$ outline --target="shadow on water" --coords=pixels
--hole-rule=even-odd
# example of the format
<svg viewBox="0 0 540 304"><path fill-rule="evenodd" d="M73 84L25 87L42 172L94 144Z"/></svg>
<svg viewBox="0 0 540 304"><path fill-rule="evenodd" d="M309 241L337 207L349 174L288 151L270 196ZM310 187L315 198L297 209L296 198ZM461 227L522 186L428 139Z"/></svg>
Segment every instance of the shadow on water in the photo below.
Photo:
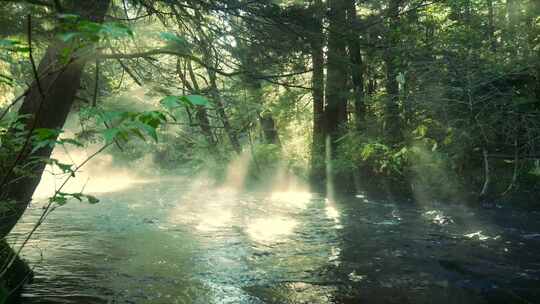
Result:
<svg viewBox="0 0 540 304"><path fill-rule="evenodd" d="M35 283L27 286L23 294L23 303L332 303L533 303L540 295L540 264L537 257L540 252L540 213L506 209L476 210L463 207L435 203L420 206L372 200L361 195L329 200L304 192L240 192L227 188L215 188L203 180L192 181L182 178L165 178L159 181L136 184L116 192L102 193L100 205L90 206L74 202L56 210L33 239L23 256L35 267ZM30 228L41 208L37 203L28 212L12 237L14 241Z"/></svg>

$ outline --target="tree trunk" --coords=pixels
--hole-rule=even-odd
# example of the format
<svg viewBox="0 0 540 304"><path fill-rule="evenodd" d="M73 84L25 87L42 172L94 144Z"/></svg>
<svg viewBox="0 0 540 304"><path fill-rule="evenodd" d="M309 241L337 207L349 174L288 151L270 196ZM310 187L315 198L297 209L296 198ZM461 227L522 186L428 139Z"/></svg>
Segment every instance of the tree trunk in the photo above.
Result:
<svg viewBox="0 0 540 304"><path fill-rule="evenodd" d="M325 110L327 135L331 138L332 152L334 155L337 147L337 141L344 133L342 128L347 121L347 101L348 89L347 82L349 71L347 61L346 43L347 33L346 14L347 0L328 0L329 10L329 26L328 41L327 64L326 101L327 105Z"/></svg>
<svg viewBox="0 0 540 304"><path fill-rule="evenodd" d="M310 177L311 183L314 189L322 189L324 184L325 176L325 162L324 158L325 148L324 103L324 36L322 23L323 21L324 8L321 0L316 0L314 4L315 13L314 18L315 27L311 44L311 54L313 71L312 76L313 119L313 134L311 152L311 170Z"/></svg>
<svg viewBox="0 0 540 304"><path fill-rule="evenodd" d="M268 144L272 144L276 145L281 146L278 133L275 125L275 121L270 113L266 112L268 113L263 113L259 114L259 119L263 133L263 137L264 143Z"/></svg>
<svg viewBox="0 0 540 304"><path fill-rule="evenodd" d="M389 27L387 31L387 48L384 55L384 58L386 70L386 89L387 97L385 109L385 120L384 129L386 138L393 144L397 143L402 140L401 127L401 123L399 103L399 85L397 80L398 72L398 64L397 60L398 56L397 48L399 42L397 38L396 28L399 26L399 8L401 0L390 0L387 16L389 20Z"/></svg>
<svg viewBox="0 0 540 304"><path fill-rule="evenodd" d="M262 133L262 137L263 143L268 144L273 144L280 145L279 137L278 132L276 128L275 121L271 112L269 111L261 111L259 109L257 114ZM264 104L263 99L262 87L259 81L251 78L248 82L249 91L251 95L255 97L255 99L259 101L262 106Z"/></svg>
<svg viewBox="0 0 540 304"><path fill-rule="evenodd" d="M533 1L530 5L529 12L529 26L528 33L529 31L530 50L532 53L533 58L535 58L534 63L535 79L532 85L536 99L537 108L540 109L540 48L535 48L537 36L540 32L540 26L536 21L537 16L540 16L540 1Z"/></svg>
<svg viewBox="0 0 540 304"><path fill-rule="evenodd" d="M488 35L490 42L490 47L491 51L495 52L496 50L495 28L494 21L494 13L493 0L487 0L488 12Z"/></svg>
<svg viewBox="0 0 540 304"><path fill-rule="evenodd" d="M519 17L519 1L513 0L506 0L507 19L508 27L510 28L514 28L517 26Z"/></svg>
<svg viewBox="0 0 540 304"><path fill-rule="evenodd" d="M339 139L345 134L345 129L347 121L347 113L349 68L349 59L346 50L347 45L348 27L346 16L347 0L328 0L329 10L329 17L327 62L326 101L325 117L326 127L326 134L328 141L326 164L328 169L326 177L329 188L342 192L351 190L353 186L353 180L347 173L335 171L331 162L338 158ZM331 185L332 181L336 184Z"/></svg>
<svg viewBox="0 0 540 304"><path fill-rule="evenodd" d="M357 28L356 26L357 18L355 0L348 0L347 14L349 26L348 48L351 65L351 72L353 89L355 110L356 126L357 130L362 130L365 126L365 115L366 109L364 101L364 77L363 72L364 70L361 52Z"/></svg>
<svg viewBox="0 0 540 304"><path fill-rule="evenodd" d="M263 143L268 144L275 144L280 145L279 137L274 118L271 112L264 110L264 101L263 90L261 80L255 76L259 73L256 70L256 65L253 61L253 59L248 56L242 56L240 59L245 69L250 70L250 73L245 76L244 80L247 87L247 90L252 99L260 105L259 109L255 112L258 119L261 131L261 138Z"/></svg>
<svg viewBox="0 0 540 304"><path fill-rule="evenodd" d="M236 131L232 127L226 114L224 104L221 96L218 89L217 85L217 81L215 72L210 69L206 69L209 76L210 84L210 92L218 114L223 124L226 133L232 147L237 154L240 154L242 151L240 143L237 136Z"/></svg>
<svg viewBox="0 0 540 304"><path fill-rule="evenodd" d="M43 128L52 129L62 129L69 113L80 85L80 80L86 60L81 58L72 61L63 67L59 59L66 44L60 41L55 41L49 47L39 65L37 75L44 75L39 79L40 89L35 79L32 83L28 94L25 98L18 113L20 115L28 115L24 122L27 131ZM31 199L34 192L40 181L45 165L44 161L35 162L35 158L48 159L52 153L53 147L44 147L32 153L32 141L30 144L21 151L14 152L11 162L4 167L19 168L27 168L31 175L23 173L18 170L9 170L2 178L0 200L4 210L8 210L0 222L0 237L4 238L11 230L25 210ZM78 13L82 19L90 20L94 22L102 22L111 0L95 0L93 1L73 1L71 12ZM13 136L12 133L5 136Z"/></svg>
<svg viewBox="0 0 540 304"><path fill-rule="evenodd" d="M489 163L488 152L484 147L483 149L483 154L484 176L484 182L481 190L479 196L479 200L481 203L488 202L489 200L490 189L491 181L491 176Z"/></svg>
<svg viewBox="0 0 540 304"><path fill-rule="evenodd" d="M196 113L196 117L201 131L205 137L209 146L210 150L216 151L217 147L216 146L216 141L214 140L214 136L211 129L206 108L203 106L195 106ZM192 66L191 61L188 61L188 70L190 77L191 81L193 85L192 91L199 95L200 92L200 88L194 72Z"/></svg>
<svg viewBox="0 0 540 304"><path fill-rule="evenodd" d="M511 58L512 58L518 55L519 45L516 38L519 30L519 1L513 0L506 0L507 25L506 34L505 38L507 47Z"/></svg>

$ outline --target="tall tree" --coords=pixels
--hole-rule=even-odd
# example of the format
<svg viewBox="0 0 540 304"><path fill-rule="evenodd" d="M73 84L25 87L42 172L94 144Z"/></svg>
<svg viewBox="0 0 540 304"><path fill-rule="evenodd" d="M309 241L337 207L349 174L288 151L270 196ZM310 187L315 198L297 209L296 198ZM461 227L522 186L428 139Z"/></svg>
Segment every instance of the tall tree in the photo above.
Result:
<svg viewBox="0 0 540 304"><path fill-rule="evenodd" d="M28 133L25 143L20 151L15 151L9 161L8 171L4 173L0 186L0 201L5 210L9 210L8 214L2 218L0 225L0 238L5 237L11 230L25 210L30 201L35 190L39 183L46 164L45 160L49 158L54 147L49 145L33 151L32 135L33 131L44 128L57 130L62 129L75 99L76 94L79 89L82 73L87 60L85 56L73 56L66 65L62 58L65 49L71 47L60 40L55 40L48 48L37 69L36 76L18 112L19 116L23 117L23 122ZM81 20L101 23L112 0L73 1L65 1L61 11L79 15ZM15 168L25 168L24 172Z"/></svg>
<svg viewBox="0 0 540 304"><path fill-rule="evenodd" d="M324 183L324 177L325 173L324 162L325 128L324 117L324 46L325 40L323 30L323 23L324 7L321 0L314 0L313 7L312 25L310 41L312 69L312 77L311 81L312 87L313 117L313 128L311 154L311 163L310 168L311 182L314 187L321 188Z"/></svg>
<svg viewBox="0 0 540 304"><path fill-rule="evenodd" d="M337 151L337 141L344 133L344 129L347 118L348 76L350 75L346 48L347 44L347 32L346 11L348 0L328 0L328 19L329 25L328 29L327 74L325 97L326 105L325 111L326 125L326 131L331 140L333 153Z"/></svg>
<svg viewBox="0 0 540 304"><path fill-rule="evenodd" d="M385 110L385 135L390 143L396 143L400 141L402 137L401 122L399 102L399 85L398 80L399 70L398 66L399 62L399 29L399 12L402 0L389 0L386 16L388 20L388 24L386 42L386 50L384 54L385 67L386 71L386 92L387 96Z"/></svg>
<svg viewBox="0 0 540 304"><path fill-rule="evenodd" d="M210 149L214 151L216 150L216 142L214 138L210 124L207 111L204 106L197 105L195 109L197 121L200 129L206 139ZM184 85L191 93L196 94L201 94L201 89L197 80L191 61L187 61L187 72L192 82L187 81L187 78L182 71L179 70L178 73Z"/></svg>
<svg viewBox="0 0 540 304"><path fill-rule="evenodd" d="M325 113L326 133L327 139L326 143L330 152L327 156L326 162L333 162L338 159L339 147L339 139L344 135L348 116L347 109L349 90L348 86L350 71L346 47L347 47L348 27L346 15L348 3L347 5L348 0L328 0L328 22L327 73L325 97L326 104ZM327 182L331 183L333 188L342 191L346 191L351 187L350 178L343 172L330 165L331 170L326 171L332 176L326 176Z"/></svg>
<svg viewBox="0 0 540 304"><path fill-rule="evenodd" d="M349 27L348 46L352 81L356 124L356 128L361 131L364 127L365 121L366 108L364 100L364 68L362 60L362 56L360 47L360 43L358 35L359 29L356 10L356 0L348 0L347 15Z"/></svg>

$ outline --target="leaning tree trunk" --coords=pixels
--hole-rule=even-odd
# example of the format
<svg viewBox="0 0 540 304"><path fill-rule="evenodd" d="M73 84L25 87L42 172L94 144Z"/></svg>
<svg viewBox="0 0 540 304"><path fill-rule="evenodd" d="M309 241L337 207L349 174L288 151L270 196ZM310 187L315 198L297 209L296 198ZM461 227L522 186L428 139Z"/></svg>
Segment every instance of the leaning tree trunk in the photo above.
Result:
<svg viewBox="0 0 540 304"><path fill-rule="evenodd" d="M26 116L23 122L28 133L39 128L53 129L62 129L72 106L76 93L79 89L81 77L86 60L82 58L75 58L67 64L63 64L60 59L66 44L60 41L54 41L49 47L39 65L37 72L40 76L39 81L34 80L17 114ZM45 165L45 160L49 158L54 147L50 146L44 147L32 152L33 141L29 140L29 144L24 146L21 151L14 151L12 157L8 157L8 162L2 166L9 168L2 178L0 186L0 203L4 212L0 222L0 237L3 238L9 233L25 210L31 200L32 196L40 181ZM92 1L71 1L72 4L68 11L79 14L83 20L89 20L95 22L102 22L111 0L94 0ZM13 131L8 136L14 137ZM20 168L26 168L22 173ZM36 162L36 158L42 160Z"/></svg>

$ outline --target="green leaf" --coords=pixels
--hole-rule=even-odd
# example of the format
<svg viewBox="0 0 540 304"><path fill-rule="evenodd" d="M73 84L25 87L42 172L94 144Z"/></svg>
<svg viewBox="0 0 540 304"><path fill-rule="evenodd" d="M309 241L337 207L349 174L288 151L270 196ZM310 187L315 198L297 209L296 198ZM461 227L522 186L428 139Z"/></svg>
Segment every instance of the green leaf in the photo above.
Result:
<svg viewBox="0 0 540 304"><path fill-rule="evenodd" d="M63 41L66 42L70 41L71 40L79 35L79 33L73 32L68 32L66 33L62 33L58 34L58 38Z"/></svg>
<svg viewBox="0 0 540 304"><path fill-rule="evenodd" d="M141 123L140 122L140 127L150 136L157 142L158 140L157 131L156 133L156 128L153 127L147 124Z"/></svg>
<svg viewBox="0 0 540 304"><path fill-rule="evenodd" d="M59 141L60 144L71 144L78 147L83 147L84 145L79 141L75 139L70 138L66 138Z"/></svg>
<svg viewBox="0 0 540 304"><path fill-rule="evenodd" d="M14 81L11 77L4 75L0 74L0 83L3 83L9 86L13 86L14 85Z"/></svg>
<svg viewBox="0 0 540 304"><path fill-rule="evenodd" d="M65 47L61 50L60 57L61 61L63 64L67 64L69 62L72 52L73 54L73 49L70 47Z"/></svg>
<svg viewBox="0 0 540 304"><path fill-rule="evenodd" d="M87 199L89 204L96 204L100 202L100 200L94 196L90 195L85 195L85 196Z"/></svg>
<svg viewBox="0 0 540 304"><path fill-rule="evenodd" d="M112 123L124 120L128 117L130 113L126 112L114 111L105 111L107 112L103 112L99 113L99 118L98 123Z"/></svg>
<svg viewBox="0 0 540 304"><path fill-rule="evenodd" d="M56 16L60 19L71 21L75 21L79 19L80 17L78 15L74 14L59 14Z"/></svg>
<svg viewBox="0 0 540 304"><path fill-rule="evenodd" d="M134 35L133 31L126 25L116 22L109 22L102 25L101 26L100 33L110 38L118 38L127 37L125 36L133 37Z"/></svg>
<svg viewBox="0 0 540 304"><path fill-rule="evenodd" d="M130 131L142 140L145 141L146 141L146 139L142 133L140 129L136 128L135 128Z"/></svg>
<svg viewBox="0 0 540 304"><path fill-rule="evenodd" d="M78 23L78 27L80 31L86 34L97 34L102 30L103 26L100 24L95 22L87 21L81 21Z"/></svg>
<svg viewBox="0 0 540 304"><path fill-rule="evenodd" d="M1 48L16 52L29 52L29 47L27 46L23 46L22 43L17 40L11 39L0 39L0 48Z"/></svg>
<svg viewBox="0 0 540 304"><path fill-rule="evenodd" d="M106 142L109 143L115 140L115 139L120 132L121 130L117 128L110 128L103 131L102 134Z"/></svg>
<svg viewBox="0 0 540 304"><path fill-rule="evenodd" d="M20 43L20 42L16 40L10 39L0 39L0 48L10 48L14 47L21 44Z"/></svg>
<svg viewBox="0 0 540 304"><path fill-rule="evenodd" d="M65 205L67 202L67 198L59 193L59 194L56 195L50 198L49 201L52 203L56 203L60 205Z"/></svg>
<svg viewBox="0 0 540 304"><path fill-rule="evenodd" d="M182 99L193 105L206 106L210 103L208 101L205 97L198 95L185 95L187 96L182 96L181 99Z"/></svg>
<svg viewBox="0 0 540 304"><path fill-rule="evenodd" d="M80 193L65 193L67 194L63 194L67 196L68 195L76 199L81 202L82 202L82 197L85 196L84 194Z"/></svg>
<svg viewBox="0 0 540 304"><path fill-rule="evenodd" d="M63 163L58 162L56 163L59 168L65 173L69 172L73 172L71 168L73 166L69 164L65 164Z"/></svg>
<svg viewBox="0 0 540 304"><path fill-rule="evenodd" d="M167 32L162 32L161 31L160 36L163 40L184 46L188 45L189 44L187 40L183 37L177 35L173 33Z"/></svg>
<svg viewBox="0 0 540 304"><path fill-rule="evenodd" d="M168 96L166 96L166 97L160 100L160 104L169 109L174 109L179 107L183 105L182 100L181 102L180 97L172 95Z"/></svg>
<svg viewBox="0 0 540 304"><path fill-rule="evenodd" d="M63 131L59 130L51 129L47 128L38 128L34 130L37 139L40 140L54 139Z"/></svg>

